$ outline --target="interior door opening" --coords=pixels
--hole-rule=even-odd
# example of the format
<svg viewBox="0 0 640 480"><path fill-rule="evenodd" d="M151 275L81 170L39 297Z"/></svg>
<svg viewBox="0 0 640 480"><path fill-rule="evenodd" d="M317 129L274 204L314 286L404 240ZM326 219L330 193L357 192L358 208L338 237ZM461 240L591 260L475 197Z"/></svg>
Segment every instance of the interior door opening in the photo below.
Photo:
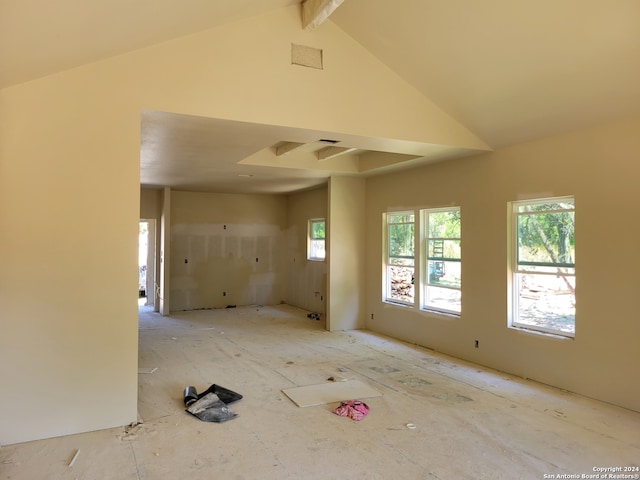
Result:
<svg viewBox="0 0 640 480"><path fill-rule="evenodd" d="M155 229L155 220L142 219L139 223L139 241L138 264L139 268L138 285L138 300L139 307L153 307L156 311L157 300L156 289L156 271L155 244L156 240Z"/></svg>

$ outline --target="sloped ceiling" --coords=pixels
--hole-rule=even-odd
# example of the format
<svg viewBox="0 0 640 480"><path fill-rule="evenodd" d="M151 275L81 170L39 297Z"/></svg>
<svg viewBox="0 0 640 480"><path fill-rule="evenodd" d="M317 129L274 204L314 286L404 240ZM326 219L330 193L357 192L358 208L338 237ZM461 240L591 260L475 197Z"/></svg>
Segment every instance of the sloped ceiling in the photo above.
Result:
<svg viewBox="0 0 640 480"><path fill-rule="evenodd" d="M640 3L636 0L543 0L536 2L514 2L510 0L345 0L329 19L407 82L494 148L640 114ZM301 2L294 0L60 0L51 3L38 0L0 0L0 87L6 87L119 54ZM160 112L142 112L141 176L143 184L205 190L268 192L292 191L323 183L331 173L366 175L435 160L454 159L470 152L451 150L408 151L402 146L381 141L355 142L339 167L307 168L273 168L266 159L282 141L296 138L317 140L323 132L284 131L273 127L195 118ZM194 158L204 157L212 148L224 153L215 172L202 170L196 161L188 170L175 171L175 160L187 152ZM308 157L324 145L310 145L297 153Z"/></svg>
<svg viewBox="0 0 640 480"><path fill-rule="evenodd" d="M407 81L493 147L516 143L640 113L640 3L636 0L544 0L533 2L502 0L403 0L391 2L386 0L346 0L330 19L343 29Z"/></svg>

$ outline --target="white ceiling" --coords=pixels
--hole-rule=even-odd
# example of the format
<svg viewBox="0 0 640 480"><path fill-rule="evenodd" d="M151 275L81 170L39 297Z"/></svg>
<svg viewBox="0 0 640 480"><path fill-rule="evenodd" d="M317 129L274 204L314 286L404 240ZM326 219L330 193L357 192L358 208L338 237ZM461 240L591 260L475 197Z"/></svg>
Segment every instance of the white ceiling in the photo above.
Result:
<svg viewBox="0 0 640 480"><path fill-rule="evenodd" d="M332 21L403 78L490 145L496 147L529 140L640 113L640 0L539 0L535 3L509 0L346 0L327 21ZM0 0L0 87L9 86L97 60L296 3L300 0L13 0ZM154 112L143 112L141 164L142 182L149 185L166 185L184 189L223 191L270 192L292 191L323 183L334 168L327 162L327 170L267 167L258 153L274 147L283 138L312 143L332 132L312 132ZM376 163L372 149L411 155L395 165L408 166L422 161L458 157L459 151L407 151L406 145L388 145L374 139L349 139L358 150L340 165L361 163L359 168L341 173L369 174L395 167L367 170L363 165ZM210 158L215 151L215 167L212 171ZM299 155L314 155L309 147Z"/></svg>

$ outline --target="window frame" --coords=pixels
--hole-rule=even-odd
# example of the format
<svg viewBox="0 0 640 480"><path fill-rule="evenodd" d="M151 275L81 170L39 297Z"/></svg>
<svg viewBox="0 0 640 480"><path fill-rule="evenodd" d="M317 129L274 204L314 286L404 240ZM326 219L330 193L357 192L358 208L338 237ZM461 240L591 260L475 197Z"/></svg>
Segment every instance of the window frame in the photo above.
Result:
<svg viewBox="0 0 640 480"><path fill-rule="evenodd" d="M418 217L414 209L403 209L403 210L384 212L383 216L384 231L383 238L383 263L384 267L383 282L383 289L382 302L409 307L414 307L416 303L417 291L415 287L415 279L419 278L416 274L417 267L416 260L416 234L417 230L416 226ZM390 255L390 225L413 225L414 232L413 239L413 256ZM409 268L413 268L412 283L412 301L404 300L400 298L392 297L392 290L391 281L392 277L391 270L392 266L400 266ZM403 215L413 216L413 221L407 222L389 222L390 217ZM402 260L413 259L413 265L392 265L390 258L404 259Z"/></svg>
<svg viewBox="0 0 640 480"><path fill-rule="evenodd" d="M307 227L307 260L312 261L326 261L326 222L324 218L313 218L308 220ZM314 230L313 226L317 224L323 224L325 234L323 238L318 237L314 237ZM317 256L313 255L314 247L313 249L314 244L317 245L322 244L322 248L323 256Z"/></svg>
<svg viewBox="0 0 640 480"><path fill-rule="evenodd" d="M562 277L566 280L572 278L575 298L576 272L575 259L575 217L576 209L574 196L562 196L560 197L548 197L509 202L509 220L510 224L509 245L509 283L508 327L529 333L548 335L571 339L575 338L576 330L576 308L574 300L573 315L573 333L546 326L534 325L520 321L520 284L522 275L540 275ZM518 218L527 215L537 215L549 213L573 213L574 232L573 236L574 242L573 263L559 262L540 262L520 260L520 241L518 225ZM562 208L531 212L518 212L519 207L529 205L556 204L571 203L574 208ZM556 271L535 271L534 267L543 267L556 268Z"/></svg>
<svg viewBox="0 0 640 480"><path fill-rule="evenodd" d="M450 207L444 207L424 209L420 209L421 229L421 256L420 262L422 269L422 273L420 286L421 294L421 309L425 311L457 316L461 316L462 306L462 280L460 277L460 287L455 287L435 284L431 282L430 276L429 261L439 257L429 257L429 241L455 241L459 242L460 248L460 258L458 259L441 257L443 262L459 262L461 271L462 267L462 219L460 206L452 206ZM460 220L460 232L458 237L430 237L430 214L441 212L458 212ZM446 308L432 304L428 293L428 287L442 288L459 291L460 299L460 310Z"/></svg>

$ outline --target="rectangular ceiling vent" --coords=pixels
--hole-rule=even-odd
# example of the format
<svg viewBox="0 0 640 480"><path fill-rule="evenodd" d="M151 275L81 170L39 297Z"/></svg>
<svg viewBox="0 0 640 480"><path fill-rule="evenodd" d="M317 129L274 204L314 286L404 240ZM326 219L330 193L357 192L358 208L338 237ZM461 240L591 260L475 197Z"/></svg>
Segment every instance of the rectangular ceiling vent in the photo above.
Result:
<svg viewBox="0 0 640 480"><path fill-rule="evenodd" d="M323 69L323 50L311 47L293 44L292 43L291 58L291 64L318 69Z"/></svg>

